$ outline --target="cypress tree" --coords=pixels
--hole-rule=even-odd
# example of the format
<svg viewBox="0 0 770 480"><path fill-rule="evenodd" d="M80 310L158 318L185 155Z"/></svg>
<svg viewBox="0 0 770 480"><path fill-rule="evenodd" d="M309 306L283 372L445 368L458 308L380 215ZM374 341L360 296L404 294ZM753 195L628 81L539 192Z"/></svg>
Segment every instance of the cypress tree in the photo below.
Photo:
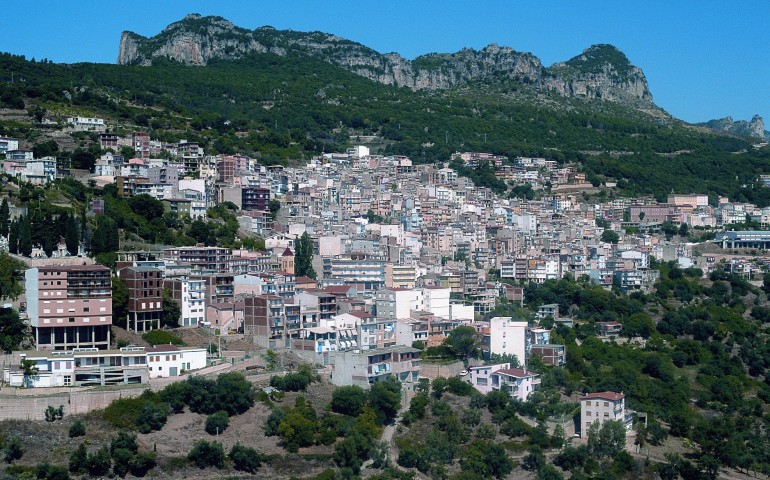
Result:
<svg viewBox="0 0 770 480"><path fill-rule="evenodd" d="M4 198L0 207L0 235L7 237L9 235L10 221L9 205L8 204L7 198Z"/></svg>
<svg viewBox="0 0 770 480"><path fill-rule="evenodd" d="M26 217L22 216L19 221L20 225L19 230L19 245L18 249L20 254L27 257L30 257L32 252L32 242L30 218L27 215Z"/></svg>
<svg viewBox="0 0 770 480"><path fill-rule="evenodd" d="M77 229L76 221L74 215L67 217L64 230L64 235L67 249L70 254L74 256L78 254L79 241L79 237Z"/></svg>
<svg viewBox="0 0 770 480"><path fill-rule="evenodd" d="M9 228L8 243L9 241L9 249L10 253L14 254L18 254L19 236L19 221L12 221Z"/></svg>

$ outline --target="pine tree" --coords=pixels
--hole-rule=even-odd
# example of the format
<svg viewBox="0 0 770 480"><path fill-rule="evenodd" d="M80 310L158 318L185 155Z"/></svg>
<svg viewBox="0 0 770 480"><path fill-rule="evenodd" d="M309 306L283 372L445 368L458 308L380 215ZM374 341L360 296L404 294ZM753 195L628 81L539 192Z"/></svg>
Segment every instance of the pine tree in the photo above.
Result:
<svg viewBox="0 0 770 480"><path fill-rule="evenodd" d="M14 254L18 254L19 238L19 229L20 229L18 221L12 221L9 228L8 243L9 241L9 249L10 253Z"/></svg>
<svg viewBox="0 0 770 480"><path fill-rule="evenodd" d="M18 253L29 258L32 252L32 240L30 219L29 216L21 216L19 220L19 234Z"/></svg>
<svg viewBox="0 0 770 480"><path fill-rule="evenodd" d="M7 237L9 235L10 219L9 205L8 204L7 198L4 198L0 207L0 235Z"/></svg>

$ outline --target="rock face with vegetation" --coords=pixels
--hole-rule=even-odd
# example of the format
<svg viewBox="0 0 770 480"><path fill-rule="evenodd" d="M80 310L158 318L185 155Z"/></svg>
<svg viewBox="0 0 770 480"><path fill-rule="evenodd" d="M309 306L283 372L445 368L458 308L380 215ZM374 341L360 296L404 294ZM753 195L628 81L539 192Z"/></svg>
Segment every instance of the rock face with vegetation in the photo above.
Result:
<svg viewBox="0 0 770 480"><path fill-rule="evenodd" d="M720 119L711 120L704 123L698 124L719 132L725 132L766 140L770 140L770 132L766 131L763 118L758 115L754 115L749 122L743 120L735 121L730 116Z"/></svg>
<svg viewBox="0 0 770 480"><path fill-rule="evenodd" d="M216 59L238 59L252 53L269 53L284 56L300 54L317 58L379 83L419 90L443 90L479 80L502 79L518 81L539 92L553 92L564 97L581 97L652 106L652 98L643 72L629 62L624 54L611 45L594 45L570 60L545 68L536 56L492 43L480 50L464 49L455 53L430 53L410 61L395 53L381 54L363 45L332 35L319 32L306 33L263 27L252 31L238 27L223 18L189 15L182 20L174 23L157 35L149 39L132 32L124 32L121 38L118 63L124 65L150 65L160 57L191 65L203 66Z"/></svg>

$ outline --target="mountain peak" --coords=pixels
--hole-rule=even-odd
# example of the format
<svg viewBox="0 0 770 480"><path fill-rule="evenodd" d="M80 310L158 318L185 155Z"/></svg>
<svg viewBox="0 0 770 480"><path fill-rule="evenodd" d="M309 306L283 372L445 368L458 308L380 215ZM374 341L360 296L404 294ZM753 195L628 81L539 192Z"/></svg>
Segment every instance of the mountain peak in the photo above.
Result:
<svg viewBox="0 0 770 480"><path fill-rule="evenodd" d="M509 81L523 83L527 89L567 96L593 98L652 106L652 97L641 69L632 65L624 54L615 47L607 44L593 45L574 58L545 69L539 59L530 53L519 52L510 47L492 43L479 50L466 48L454 53L433 53L419 56L410 62L398 54L381 54L363 45L329 34L318 32L300 32L263 27L253 30L240 28L223 18L190 14L170 25L156 36L148 38L128 32L122 35L118 63L132 65L151 65L155 57L168 58L187 65L204 66L212 59L235 60L252 53L270 53L282 56L296 54L317 58L377 82L417 90L437 90L451 88L473 81Z"/></svg>

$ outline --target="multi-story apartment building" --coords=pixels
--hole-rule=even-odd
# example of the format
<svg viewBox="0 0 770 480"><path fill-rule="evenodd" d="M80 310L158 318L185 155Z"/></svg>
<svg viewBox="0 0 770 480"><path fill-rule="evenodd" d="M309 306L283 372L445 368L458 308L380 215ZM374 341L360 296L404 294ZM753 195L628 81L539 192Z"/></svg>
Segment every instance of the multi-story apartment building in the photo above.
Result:
<svg viewBox="0 0 770 480"><path fill-rule="evenodd" d="M609 420L618 420L626 423L624 394L613 392L598 392L585 395L580 399L581 407L581 438L587 438L589 428L595 422L602 423Z"/></svg>
<svg viewBox="0 0 770 480"><path fill-rule="evenodd" d="M367 389L375 382L384 380L392 375L402 383L412 384L418 381L420 373L420 362L419 358L420 350L405 346L394 346L389 348L365 350L360 352L350 351L341 352L336 355L334 370L331 377L331 381L334 385L341 386L357 385Z"/></svg>
<svg viewBox="0 0 770 480"><path fill-rule="evenodd" d="M346 284L354 285L359 284L366 290L375 291L385 286L385 262L382 260L370 255L353 253L342 256L338 256L331 258L323 257L323 273L324 279L336 279Z"/></svg>
<svg viewBox="0 0 770 480"><path fill-rule="evenodd" d="M266 348L284 347L287 336L287 325L284 307L284 298L274 295L252 295L244 298L244 334L253 335L256 344Z"/></svg>
<svg viewBox="0 0 770 480"><path fill-rule="evenodd" d="M182 263L187 263L196 268L204 271L225 273L229 271L230 267L230 260L232 257L232 252L229 248L219 247L208 247L200 244L195 246L170 248L163 250L163 258L167 260L173 260Z"/></svg>
<svg viewBox="0 0 770 480"><path fill-rule="evenodd" d="M112 322L111 272L109 268L98 265L81 265L79 266L44 266L28 269L25 273L25 284L27 300L28 316L35 344L39 350L69 350L75 348L87 348L108 349L110 342L110 329Z"/></svg>
<svg viewBox="0 0 770 480"><path fill-rule="evenodd" d="M176 301L180 308L181 313L180 326L194 326L203 324L206 320L206 288L205 281L201 279L194 279L187 277L180 277L178 278L170 278L164 280L164 287L169 289L171 293L171 297Z"/></svg>
<svg viewBox="0 0 770 480"><path fill-rule="evenodd" d="M136 332L146 332L160 327L163 308L162 304L163 280L163 274L160 269L152 267L128 267L119 271L119 275L126 283L128 290L127 321L127 329Z"/></svg>
<svg viewBox="0 0 770 480"><path fill-rule="evenodd" d="M520 401L527 401L530 394L534 392L540 384L540 376L536 373L527 371L526 369L501 369L492 373L490 377L490 383L493 390L497 390L505 392L511 397Z"/></svg>

